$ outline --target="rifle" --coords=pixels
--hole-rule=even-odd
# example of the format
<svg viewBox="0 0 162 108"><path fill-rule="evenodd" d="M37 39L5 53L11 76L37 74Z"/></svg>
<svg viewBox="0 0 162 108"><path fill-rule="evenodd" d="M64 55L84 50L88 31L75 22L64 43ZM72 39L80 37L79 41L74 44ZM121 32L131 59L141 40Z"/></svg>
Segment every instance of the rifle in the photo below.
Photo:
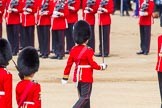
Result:
<svg viewBox="0 0 162 108"><path fill-rule="evenodd" d="M90 12L91 10L89 8L94 5L96 4L96 1L92 0L87 0L86 4L87 2L87 6L88 8L86 10Z"/></svg>
<svg viewBox="0 0 162 108"><path fill-rule="evenodd" d="M146 0L146 3L143 3L141 7L140 11L143 12L148 8L149 4L149 2L148 4L149 0Z"/></svg>
<svg viewBox="0 0 162 108"><path fill-rule="evenodd" d="M75 0L68 0L68 5L70 6L75 3Z"/></svg>
<svg viewBox="0 0 162 108"><path fill-rule="evenodd" d="M94 5L95 5L96 1L92 0L87 0L86 4L87 2L87 7L89 7L89 8Z"/></svg>
<svg viewBox="0 0 162 108"><path fill-rule="evenodd" d="M26 8L30 7L28 6L33 6L34 2L34 0L27 0L26 3L25 9Z"/></svg>
<svg viewBox="0 0 162 108"><path fill-rule="evenodd" d="M15 7L16 6L18 6L18 0L11 0L10 7L11 9Z"/></svg>
<svg viewBox="0 0 162 108"><path fill-rule="evenodd" d="M100 3L100 7L102 8L106 5L108 4L108 0L102 0Z"/></svg>
<svg viewBox="0 0 162 108"><path fill-rule="evenodd" d="M48 7L49 3L49 0L45 0L47 1L42 5L41 10L41 12L45 11Z"/></svg>
<svg viewBox="0 0 162 108"><path fill-rule="evenodd" d="M62 9L64 9L64 4L65 6L64 1L60 1L62 2L57 3L55 7L57 8L54 10L58 12Z"/></svg>

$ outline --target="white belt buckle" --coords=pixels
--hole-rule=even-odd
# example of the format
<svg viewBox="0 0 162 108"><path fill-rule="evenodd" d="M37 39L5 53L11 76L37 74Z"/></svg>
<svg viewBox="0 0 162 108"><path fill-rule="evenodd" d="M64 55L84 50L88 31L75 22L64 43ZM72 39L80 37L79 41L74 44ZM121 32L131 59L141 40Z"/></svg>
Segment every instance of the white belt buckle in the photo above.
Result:
<svg viewBox="0 0 162 108"><path fill-rule="evenodd" d="M26 101L23 103L26 104L34 105L34 102Z"/></svg>
<svg viewBox="0 0 162 108"><path fill-rule="evenodd" d="M0 91L0 95L5 95L5 92L4 91Z"/></svg>
<svg viewBox="0 0 162 108"><path fill-rule="evenodd" d="M91 66L89 65L78 65L77 74L76 87L78 86L79 78L79 72L81 68L91 68Z"/></svg>

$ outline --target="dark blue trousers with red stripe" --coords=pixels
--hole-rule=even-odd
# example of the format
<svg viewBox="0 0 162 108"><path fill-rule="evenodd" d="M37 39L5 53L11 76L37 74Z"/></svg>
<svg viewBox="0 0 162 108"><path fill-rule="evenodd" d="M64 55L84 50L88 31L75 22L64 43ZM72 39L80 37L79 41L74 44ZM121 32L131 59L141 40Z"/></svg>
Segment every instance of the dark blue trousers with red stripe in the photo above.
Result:
<svg viewBox="0 0 162 108"><path fill-rule="evenodd" d="M54 52L56 56L63 57L65 56L65 46L64 48L65 42L65 38L64 40L65 36L65 30L52 30L52 49Z"/></svg>
<svg viewBox="0 0 162 108"><path fill-rule="evenodd" d="M34 34L35 26L34 25L32 26L23 26L24 40L24 47L31 46L35 47L34 46Z"/></svg>
<svg viewBox="0 0 162 108"><path fill-rule="evenodd" d="M13 54L17 54L19 50L19 29L20 25L18 24L7 24L6 26L7 32L7 36L9 43L10 41L12 52Z"/></svg>
<svg viewBox="0 0 162 108"><path fill-rule="evenodd" d="M99 26L99 53L102 54L102 39L103 41L103 48L104 52L103 50L105 56L108 56L109 55L110 45L110 25L102 25L104 26Z"/></svg>
<svg viewBox="0 0 162 108"><path fill-rule="evenodd" d="M95 52L95 36L94 29L95 29L94 25L91 25L91 31L92 33L89 41L88 42L88 46L90 46Z"/></svg>
<svg viewBox="0 0 162 108"><path fill-rule="evenodd" d="M0 25L0 38L2 38L2 22Z"/></svg>
<svg viewBox="0 0 162 108"><path fill-rule="evenodd" d="M49 49L50 51L50 25L42 25L44 26L38 25L37 28L38 36L38 40L39 44L40 52L42 55L47 55L48 56L50 52Z"/></svg>
<svg viewBox="0 0 162 108"><path fill-rule="evenodd" d="M142 51L146 53L149 53L150 46L150 42L151 38L150 40L151 36L151 26L148 26L140 25L140 37L141 41L140 46Z"/></svg>
<svg viewBox="0 0 162 108"><path fill-rule="evenodd" d="M65 32L66 40L66 51L70 51L73 46L75 46L75 42L74 42L72 34L73 28L74 23L70 23L69 22L68 27Z"/></svg>
<svg viewBox="0 0 162 108"><path fill-rule="evenodd" d="M161 103L162 101L162 72L156 72L158 73L158 77L159 87L161 99ZM161 108L162 108L162 102L161 104Z"/></svg>
<svg viewBox="0 0 162 108"><path fill-rule="evenodd" d="M79 99L75 104L73 107L74 108L90 108L90 99L92 88L92 83L79 82L78 84L78 88L76 89L78 89Z"/></svg>

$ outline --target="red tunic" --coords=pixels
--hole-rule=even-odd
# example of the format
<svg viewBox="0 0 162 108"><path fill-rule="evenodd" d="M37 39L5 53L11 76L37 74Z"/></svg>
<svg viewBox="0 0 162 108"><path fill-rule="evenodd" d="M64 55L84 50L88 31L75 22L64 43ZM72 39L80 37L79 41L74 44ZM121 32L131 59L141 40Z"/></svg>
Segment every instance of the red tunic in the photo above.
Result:
<svg viewBox="0 0 162 108"><path fill-rule="evenodd" d="M19 11L10 13L6 10L8 10L10 6L10 4L12 0L7 0L6 3L6 8L5 19L7 24L20 24L20 12L22 11L22 7L21 2L22 4L21 0L19 0L18 5L14 7L14 8L18 10Z"/></svg>
<svg viewBox="0 0 162 108"><path fill-rule="evenodd" d="M162 54L162 35L161 35L159 36L158 37L158 49L157 62L156 69L158 72L162 72L162 57L159 56L160 51Z"/></svg>
<svg viewBox="0 0 162 108"><path fill-rule="evenodd" d="M35 25L35 14L37 11L37 6L39 5L39 1L38 3L39 0L34 0L34 1L33 5L28 7L28 8L32 9L32 12L29 12L29 14L24 14L24 10L22 13L22 25L25 26L31 26ZM26 5L26 1L28 0L22 0L22 7L24 8Z"/></svg>
<svg viewBox="0 0 162 108"><path fill-rule="evenodd" d="M82 15L83 19L89 23L90 25L94 25L95 23L95 14L97 11L98 7L97 2L98 2L100 1L96 0L96 4L90 7L91 8L94 10L89 12L91 13L84 13L84 11L87 6L87 0L83 0L82 3Z"/></svg>
<svg viewBox="0 0 162 108"><path fill-rule="evenodd" d="M70 23L74 23L78 21L78 12L80 8L80 0L75 0L75 4L74 2L71 6L75 8L74 10L69 10L69 15L67 17L67 22Z"/></svg>
<svg viewBox="0 0 162 108"><path fill-rule="evenodd" d="M2 6L0 6L0 25L2 22L2 18L4 11L6 3L6 0L1 0L2 2Z"/></svg>
<svg viewBox="0 0 162 108"><path fill-rule="evenodd" d="M114 10L114 5L113 0L108 0L108 4L103 7L109 11L107 12L105 12L101 14L98 14L99 20L99 25L107 25L111 24L111 19L110 14L112 14ZM99 8L100 2L101 0L99 0L98 6Z"/></svg>
<svg viewBox="0 0 162 108"><path fill-rule="evenodd" d="M33 83L32 87L30 88L28 92L25 100L23 104L21 105L23 106L27 106L24 108L41 108L41 102L40 93L41 91L40 84L33 82L29 80L23 80L19 82L16 87L16 96L17 104L20 102L22 94L23 94L26 89L26 87L27 87L29 83ZM25 104L27 103L33 103L31 104Z"/></svg>
<svg viewBox="0 0 162 108"><path fill-rule="evenodd" d="M152 14L154 10L154 1L152 0L150 0L149 3L148 7L145 12L148 12L148 16L139 16L139 25L151 25L153 23L153 19ZM139 11L140 11L142 4L144 1L145 0L140 0L140 7Z"/></svg>
<svg viewBox="0 0 162 108"><path fill-rule="evenodd" d="M8 72L5 68L0 68L0 108L12 108L12 74ZM3 94L4 91L4 96Z"/></svg>
<svg viewBox="0 0 162 108"><path fill-rule="evenodd" d="M65 30L68 26L66 17L67 18L69 14L69 13L67 1L65 0L65 2L64 9L62 9L58 12L64 13L64 16L61 16L56 18L52 18L52 24L51 27L52 25L52 30ZM55 8L56 4L59 0L55 2L54 3L54 7L53 11L55 11Z"/></svg>
<svg viewBox="0 0 162 108"><path fill-rule="evenodd" d="M53 10L53 0L49 0L48 6L46 10L44 11L49 11L47 15L40 16L39 12L41 9L42 4L44 4L46 0L43 0L41 6L39 6L37 17L37 24L40 25L51 25L51 17Z"/></svg>
<svg viewBox="0 0 162 108"><path fill-rule="evenodd" d="M93 69L101 70L99 69L101 69L100 65L97 64L93 59L94 52L92 48L87 48L87 50L85 51L80 59L80 61L79 65L89 65L92 67L90 68L82 68L81 71L82 72L79 81L84 82L88 82L92 83L93 81ZM68 59L67 64L64 71L64 75L67 76L70 74L71 66L72 68L73 63L77 64L78 61L77 60L80 53L85 46L83 45L79 45L74 47L73 47L70 52L70 55ZM75 83L76 81L76 74L78 73L75 73L76 71L75 69L73 80Z"/></svg>

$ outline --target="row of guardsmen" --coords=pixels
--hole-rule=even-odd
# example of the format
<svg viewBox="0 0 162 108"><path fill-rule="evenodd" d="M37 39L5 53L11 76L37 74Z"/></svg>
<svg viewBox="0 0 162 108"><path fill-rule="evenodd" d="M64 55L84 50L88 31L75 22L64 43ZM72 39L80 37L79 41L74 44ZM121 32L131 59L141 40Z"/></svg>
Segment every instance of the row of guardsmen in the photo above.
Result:
<svg viewBox="0 0 162 108"><path fill-rule="evenodd" d="M0 21L2 22L3 12L5 18L6 24L7 38L11 44L13 56L18 54L20 48L24 48L28 46L34 46L34 36L35 26L36 24L40 53L40 57L44 58L48 58L51 51L56 55L50 57L51 59L55 59L62 60L66 53L68 54L71 48L75 45L73 39L72 34L72 30L74 23L78 21L78 12L82 3L82 18L88 22L91 26L92 31L93 35L92 35L88 45L95 50L95 35L94 37L95 14L98 13L99 23L100 36L99 53L97 56L101 56L102 49L101 46L101 34L104 34L103 38L104 42L104 57L108 56L109 52L109 39L111 19L110 16L114 9L113 0L81 0L83 1L77 0L2 0L0 3ZM50 32L52 32L52 49L50 52ZM65 35L66 37L66 52L65 49ZM1 38L2 36L2 24L1 25Z"/></svg>

